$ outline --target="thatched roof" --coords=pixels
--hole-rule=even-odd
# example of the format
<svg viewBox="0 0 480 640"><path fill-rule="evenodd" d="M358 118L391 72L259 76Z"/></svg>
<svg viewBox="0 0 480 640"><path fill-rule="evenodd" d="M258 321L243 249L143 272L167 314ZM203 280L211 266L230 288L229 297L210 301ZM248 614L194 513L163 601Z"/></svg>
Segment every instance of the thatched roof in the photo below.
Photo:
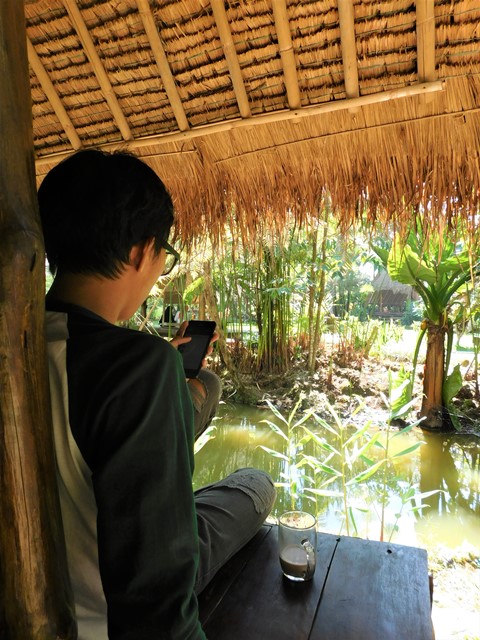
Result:
<svg viewBox="0 0 480 640"><path fill-rule="evenodd" d="M399 294L403 294L407 297L412 295L413 289L410 285L400 283L391 279L391 278L387 271L381 270L374 279L371 284L375 292L390 292L395 295Z"/></svg>
<svg viewBox="0 0 480 640"><path fill-rule="evenodd" d="M34 139L38 180L60 159L80 147L130 148L148 161L172 191L183 232L195 236L206 228L217 232L232 214L239 232L263 222L281 225L287 209L300 216L315 210L326 189L331 195L331 203L345 222L354 219L367 203L371 218L402 220L412 207L430 199L432 216L477 210L480 196L480 0L311 0L25 0L33 108Z"/></svg>

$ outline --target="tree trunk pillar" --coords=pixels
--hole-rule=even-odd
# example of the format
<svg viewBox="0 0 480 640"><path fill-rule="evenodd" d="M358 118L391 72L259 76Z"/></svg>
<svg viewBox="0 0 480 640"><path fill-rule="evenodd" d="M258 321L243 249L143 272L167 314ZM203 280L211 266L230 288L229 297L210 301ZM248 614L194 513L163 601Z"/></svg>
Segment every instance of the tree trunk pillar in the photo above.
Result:
<svg viewBox="0 0 480 640"><path fill-rule="evenodd" d="M424 371L423 388L423 397L420 415L426 419L419 426L432 430L441 430L444 426L443 382L444 378L445 354L445 343L446 327L441 324L436 324L429 322L427 329L427 347Z"/></svg>
<svg viewBox="0 0 480 640"><path fill-rule="evenodd" d="M0 637L4 640L44 640L75 639L76 635L56 481L44 332L44 249L38 220L34 169L31 103L26 45L24 6L19 0L1 0L0 6L0 371Z"/></svg>

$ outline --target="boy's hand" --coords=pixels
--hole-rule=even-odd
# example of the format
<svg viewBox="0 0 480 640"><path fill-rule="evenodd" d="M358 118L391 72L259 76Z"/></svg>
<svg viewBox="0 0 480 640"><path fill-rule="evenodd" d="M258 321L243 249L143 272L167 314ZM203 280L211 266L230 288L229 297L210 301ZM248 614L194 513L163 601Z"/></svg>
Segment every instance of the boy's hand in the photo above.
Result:
<svg viewBox="0 0 480 640"><path fill-rule="evenodd" d="M191 337L183 337L185 332L188 325L188 321L183 321L180 326L174 338L170 342L174 348L178 349L178 347L182 344L188 343L191 339ZM215 331L209 344L205 358L202 361L202 367L206 367L206 359L213 351L213 343L217 341L220 335Z"/></svg>
<svg viewBox="0 0 480 640"><path fill-rule="evenodd" d="M169 342L173 347L177 349L181 344L185 344L191 341L191 337L183 337L186 329L188 325L188 321L183 321L180 326L174 338Z"/></svg>

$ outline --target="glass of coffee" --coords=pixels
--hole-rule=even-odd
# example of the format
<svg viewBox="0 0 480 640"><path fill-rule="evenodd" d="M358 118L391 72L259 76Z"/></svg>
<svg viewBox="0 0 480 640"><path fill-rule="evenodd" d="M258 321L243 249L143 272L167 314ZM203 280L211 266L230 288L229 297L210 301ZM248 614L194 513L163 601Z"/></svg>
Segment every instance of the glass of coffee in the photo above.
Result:
<svg viewBox="0 0 480 640"><path fill-rule="evenodd" d="M279 557L282 570L285 576L292 581L303 582L310 580L314 574L316 563L316 519L312 514L302 511L290 511L280 515L278 532L279 544Z"/></svg>

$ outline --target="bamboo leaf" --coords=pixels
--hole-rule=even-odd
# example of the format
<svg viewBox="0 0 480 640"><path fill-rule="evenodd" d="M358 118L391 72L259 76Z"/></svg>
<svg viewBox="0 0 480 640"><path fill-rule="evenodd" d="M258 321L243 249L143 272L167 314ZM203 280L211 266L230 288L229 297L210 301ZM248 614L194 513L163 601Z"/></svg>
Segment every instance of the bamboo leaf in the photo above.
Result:
<svg viewBox="0 0 480 640"><path fill-rule="evenodd" d="M291 424L296 413L298 408L300 405L302 401L302 398L300 397L294 406L287 420L288 424Z"/></svg>
<svg viewBox="0 0 480 640"><path fill-rule="evenodd" d="M302 425L302 429L309 435L311 439L323 449L329 451L339 454L339 452L329 443L317 434L312 431L306 427Z"/></svg>
<svg viewBox="0 0 480 640"><path fill-rule="evenodd" d="M358 428L352 436L345 442L344 447L347 447L353 443L357 440L363 435L367 432L371 425L371 423L367 422L362 428Z"/></svg>
<svg viewBox="0 0 480 640"><path fill-rule="evenodd" d="M316 415L315 413L313 416L314 418L320 426L336 436L339 437L339 432L333 427L324 420Z"/></svg>
<svg viewBox="0 0 480 640"><path fill-rule="evenodd" d="M328 474L333 475L337 477L341 477L342 474L338 471L332 467L323 463L318 463L316 466L317 469L322 471Z"/></svg>
<svg viewBox="0 0 480 640"><path fill-rule="evenodd" d="M260 445L257 447L263 450L273 457L282 459L288 462L291 460L286 455L269 448L263 445Z"/></svg>
<svg viewBox="0 0 480 640"><path fill-rule="evenodd" d="M330 497L341 498L343 497L343 493L339 491L327 490L323 489L311 488L307 488L306 487L305 492L309 492L319 496Z"/></svg>
<svg viewBox="0 0 480 640"><path fill-rule="evenodd" d="M418 493L415 496L416 499L421 499L429 497L438 493L446 493L445 491L440 489L435 489L437 490L432 490L424 492Z"/></svg>
<svg viewBox="0 0 480 640"><path fill-rule="evenodd" d="M288 441L288 436L284 433L282 429L279 428L276 424L271 421L267 419L261 421L261 423L263 423L268 424L268 425L275 434L281 437L285 440Z"/></svg>
<svg viewBox="0 0 480 640"><path fill-rule="evenodd" d="M426 442L423 441L419 441L413 445L393 455L392 458L397 458L412 452L416 450Z"/></svg>
<svg viewBox="0 0 480 640"><path fill-rule="evenodd" d="M285 424L288 425L288 423L286 419L280 412L273 404L270 400L267 400L267 404L269 408L272 412L277 418L278 419Z"/></svg>
<svg viewBox="0 0 480 640"><path fill-rule="evenodd" d="M349 507L348 510L349 516L352 523L354 529L355 535L358 535L358 531L352 508L353 507Z"/></svg>
<svg viewBox="0 0 480 640"><path fill-rule="evenodd" d="M367 469L358 474L353 478L346 483L346 486L351 486L363 482L375 474L378 469L385 463L384 458Z"/></svg>

